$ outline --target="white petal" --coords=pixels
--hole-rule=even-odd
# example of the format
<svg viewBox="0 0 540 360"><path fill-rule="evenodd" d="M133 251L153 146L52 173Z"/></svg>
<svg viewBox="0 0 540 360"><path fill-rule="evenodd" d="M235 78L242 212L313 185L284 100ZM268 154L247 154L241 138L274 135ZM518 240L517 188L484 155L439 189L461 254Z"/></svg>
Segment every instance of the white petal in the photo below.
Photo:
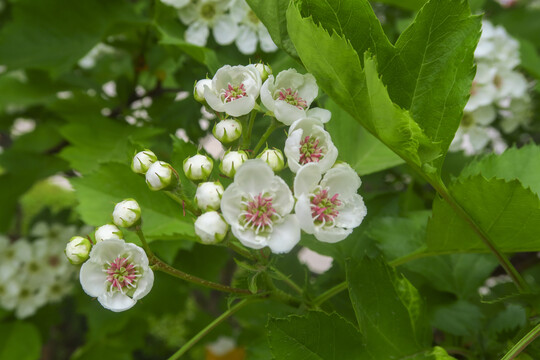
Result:
<svg viewBox="0 0 540 360"><path fill-rule="evenodd" d="M109 293L102 293L98 298L98 300L103 307L114 312L119 312L124 311L129 309L135 305L136 301L126 295L119 292Z"/></svg>
<svg viewBox="0 0 540 360"><path fill-rule="evenodd" d="M188 25L196 21L199 17L199 16L196 5L194 4L188 4L188 5L184 7L179 11L178 10L178 15L180 19L183 24Z"/></svg>
<svg viewBox="0 0 540 360"><path fill-rule="evenodd" d="M265 26L261 24L259 28L258 34L260 41L260 45L262 50L267 53L276 51L278 48L277 46L273 41L268 31Z"/></svg>
<svg viewBox="0 0 540 360"><path fill-rule="evenodd" d="M287 214L291 212L294 206L294 199L290 190L287 184L284 180L277 176L273 176L272 185L271 183L270 191L274 194L273 196L272 205L279 215L283 215Z"/></svg>
<svg viewBox="0 0 540 360"><path fill-rule="evenodd" d="M239 98L223 104L223 108L226 113L232 116L238 116L245 115L252 111L255 105L255 99L251 96L244 96L246 97Z"/></svg>
<svg viewBox="0 0 540 360"><path fill-rule="evenodd" d="M104 263L109 263L115 260L118 256L122 255L125 251L125 246L126 244L124 240L114 239L110 239L105 241L100 242L93 247L90 253L90 257L94 262L103 264Z"/></svg>
<svg viewBox="0 0 540 360"><path fill-rule="evenodd" d="M486 147L490 140L490 138L486 128L478 126L474 126L467 131L464 135L464 139L467 140L472 148L472 153L476 153Z"/></svg>
<svg viewBox="0 0 540 360"><path fill-rule="evenodd" d="M221 205L221 210L224 217L227 223L232 226L238 223L238 219L242 211L241 207L241 203L244 192L236 183L231 183L225 190L222 196Z"/></svg>
<svg viewBox="0 0 540 360"><path fill-rule="evenodd" d="M226 45L230 44L234 41L238 34L238 25L230 16L226 15L222 15L217 18L214 23L213 28L213 34L215 39L218 44L222 45Z"/></svg>
<svg viewBox="0 0 540 360"><path fill-rule="evenodd" d="M313 192L321 179L322 175L321 171L319 167L316 163L308 163L299 169L294 180L294 191L296 198L303 194L307 195Z"/></svg>
<svg viewBox="0 0 540 360"><path fill-rule="evenodd" d="M299 129L294 131L289 130L289 135L285 142L284 153L287 158L287 163L291 171L295 173L299 170L300 166L299 162L300 156L300 142L303 136L303 129Z"/></svg>
<svg viewBox="0 0 540 360"><path fill-rule="evenodd" d="M242 244L247 247L254 249L259 249L263 248L267 246L268 236L265 234L256 234L253 230L249 228L245 229L241 226L237 224L235 225L231 224L231 229L233 233Z"/></svg>
<svg viewBox="0 0 540 360"><path fill-rule="evenodd" d="M149 263L148 257L147 256L144 250L140 247L132 243L125 243L125 252L129 252L131 257L131 260L137 264L143 267L148 267Z"/></svg>
<svg viewBox="0 0 540 360"><path fill-rule="evenodd" d="M297 201L295 207L295 213L300 226L302 230L309 234L314 234L315 231L315 227L311 209L311 203L307 194L302 194L297 197Z"/></svg>
<svg viewBox="0 0 540 360"><path fill-rule="evenodd" d="M302 85L298 89L298 95L307 102L308 106L309 107L318 94L318 87L315 79L312 74L308 73L304 75L304 81Z"/></svg>
<svg viewBox="0 0 540 360"><path fill-rule="evenodd" d="M290 252L294 247L300 240L301 234L299 224L297 219L294 214L289 214L284 218L283 222L275 225L273 231L268 240L268 245L272 251L272 252L277 254Z"/></svg>
<svg viewBox="0 0 540 360"><path fill-rule="evenodd" d="M335 220L337 227L354 228L360 225L367 214L367 209L364 202L362 197L358 194L354 194L353 196L345 201L342 207L339 208L339 213Z"/></svg>
<svg viewBox="0 0 540 360"><path fill-rule="evenodd" d="M355 171L349 166L345 164L341 164L331 169L326 173L321 182L321 186L328 189L330 197L337 193L341 199L347 199L352 198L353 195L357 193L358 189L361 185L361 180Z"/></svg>
<svg viewBox="0 0 540 360"><path fill-rule="evenodd" d="M209 34L208 26L205 22L201 21L196 21L189 26L184 35L187 42L202 47L206 45Z"/></svg>
<svg viewBox="0 0 540 360"><path fill-rule="evenodd" d="M496 111L494 107L495 106L489 105L487 106L483 106L478 108L470 114L476 124L483 125L485 126L488 125L494 121L496 117Z"/></svg>
<svg viewBox="0 0 540 360"><path fill-rule="evenodd" d="M88 295L93 297L97 297L106 292L106 274L103 270L103 266L97 263L90 261L86 261L82 266L80 272L80 279L81 285L83 289Z"/></svg>
<svg viewBox="0 0 540 360"><path fill-rule="evenodd" d="M291 125L295 121L302 118L306 117L306 111L288 103L282 100L276 100L275 103L274 114L277 120L287 125Z"/></svg>
<svg viewBox="0 0 540 360"><path fill-rule="evenodd" d="M250 28L246 26L241 26L238 35L235 42L237 46L241 53L248 55L255 53L257 47L258 39L256 33Z"/></svg>
<svg viewBox="0 0 540 360"><path fill-rule="evenodd" d="M326 123L330 120L331 116L331 112L328 110L316 107L311 109L307 110L307 117L315 118L319 120L322 123Z"/></svg>
<svg viewBox="0 0 540 360"><path fill-rule="evenodd" d="M263 84L260 91L260 97L262 102L267 109L273 112L274 112L275 106L275 102L273 98L272 99L272 94L274 87L274 77L273 75L269 75L267 79Z"/></svg>
<svg viewBox="0 0 540 360"><path fill-rule="evenodd" d="M216 92L206 85L204 88L204 97L209 106L214 110L218 112L223 112L224 110L224 106L223 102L216 94Z"/></svg>
<svg viewBox="0 0 540 360"><path fill-rule="evenodd" d="M137 284L137 288L133 295L133 299L136 300L140 299L145 296L149 293L153 286L154 280L154 274L152 270L148 267L146 267L143 275L138 279Z"/></svg>
<svg viewBox="0 0 540 360"><path fill-rule="evenodd" d="M353 229L347 229L335 227L333 228L321 228L316 231L314 235L315 235L316 239L322 242L331 243L335 243L344 240L351 232L352 234Z"/></svg>
<svg viewBox="0 0 540 360"><path fill-rule="evenodd" d="M244 192L256 195L269 188L273 182L274 174L270 166L261 159L253 159L245 162L237 171L234 180L235 184Z"/></svg>

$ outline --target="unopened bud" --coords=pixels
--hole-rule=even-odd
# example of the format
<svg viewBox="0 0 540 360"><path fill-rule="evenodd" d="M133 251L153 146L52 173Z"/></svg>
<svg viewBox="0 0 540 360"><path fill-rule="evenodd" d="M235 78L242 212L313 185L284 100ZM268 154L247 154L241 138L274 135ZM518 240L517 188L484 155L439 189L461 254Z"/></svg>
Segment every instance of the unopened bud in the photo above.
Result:
<svg viewBox="0 0 540 360"><path fill-rule="evenodd" d="M204 92L205 86L212 87L212 80L208 79L203 79L196 82L194 88L194 96L195 100L201 103L205 104L206 102L204 95Z"/></svg>
<svg viewBox="0 0 540 360"><path fill-rule="evenodd" d="M198 185L195 196L195 203L202 211L217 210L220 208L221 199L224 189L222 185L218 182L203 182Z"/></svg>
<svg viewBox="0 0 540 360"><path fill-rule="evenodd" d="M96 244L100 242L105 240L116 239L123 239L123 234L121 230L116 226L112 224L107 224L97 228L95 231L94 237L95 237Z"/></svg>
<svg viewBox="0 0 540 360"><path fill-rule="evenodd" d="M220 171L225 175L229 177L233 177L238 169L248 158L247 154L243 151L229 151L225 153L220 165Z"/></svg>
<svg viewBox="0 0 540 360"><path fill-rule="evenodd" d="M157 157L151 150L145 150L140 152L135 155L132 161L131 168L135 173L145 174L150 166L157 161Z"/></svg>
<svg viewBox="0 0 540 360"><path fill-rule="evenodd" d="M257 158L261 158L264 161L271 167L274 172L278 172L282 170L285 166L285 161L283 153L277 149L267 149L257 156Z"/></svg>
<svg viewBox="0 0 540 360"><path fill-rule="evenodd" d="M213 163L212 159L207 156L198 154L184 160L183 166L183 170L187 178L194 181L199 180L206 180L212 171L213 167Z"/></svg>
<svg viewBox="0 0 540 360"><path fill-rule="evenodd" d="M234 119L226 119L220 121L216 123L213 129L213 134L220 142L225 143L230 143L236 140L241 136L242 132L242 126L240 122Z"/></svg>
<svg viewBox="0 0 540 360"><path fill-rule="evenodd" d="M68 259L72 264L76 265L81 264L88 259L89 255L92 245L89 239L79 236L73 236L70 240L66 246L65 250L65 254Z"/></svg>
<svg viewBox="0 0 540 360"><path fill-rule="evenodd" d="M174 172L172 167L167 163L162 161L158 161L152 164L146 173L146 182L148 186L151 190L156 191L166 188L172 185L177 185L177 178Z"/></svg>
<svg viewBox="0 0 540 360"><path fill-rule="evenodd" d="M141 209L138 203L133 199L126 199L116 204L112 215L114 224L120 227L131 227L135 225L139 222L141 215Z"/></svg>
<svg viewBox="0 0 540 360"><path fill-rule="evenodd" d="M219 213L215 211L209 211L199 216L195 222L195 232L202 242L206 244L214 244L222 241L225 237L228 231L228 225Z"/></svg>
<svg viewBox="0 0 540 360"><path fill-rule="evenodd" d="M268 76L272 74L272 70L270 66L262 63L259 63L255 65L255 67L259 72L260 73L262 82L264 82L268 77Z"/></svg>

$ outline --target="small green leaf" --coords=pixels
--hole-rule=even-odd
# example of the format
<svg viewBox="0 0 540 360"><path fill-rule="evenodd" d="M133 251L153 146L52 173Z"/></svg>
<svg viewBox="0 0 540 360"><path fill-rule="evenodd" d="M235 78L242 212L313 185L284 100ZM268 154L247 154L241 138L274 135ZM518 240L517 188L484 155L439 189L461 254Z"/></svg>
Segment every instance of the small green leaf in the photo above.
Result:
<svg viewBox="0 0 540 360"><path fill-rule="evenodd" d="M33 324L24 322L16 322L12 323L0 323L0 360L10 360L14 359L21 360L38 360L41 356L41 337L37 328Z"/></svg>
<svg viewBox="0 0 540 360"><path fill-rule="evenodd" d="M273 354L276 359L315 360L354 360L373 359L365 350L361 335L354 326L335 313L330 315L320 312L311 312L306 316L292 316L282 319L270 318L267 328L267 332L270 345Z"/></svg>
<svg viewBox="0 0 540 360"><path fill-rule="evenodd" d="M458 336L472 336L482 330L484 324L483 322L484 318L480 309L477 305L461 300L451 304L438 306L434 311L432 318L432 324L437 328L445 332Z"/></svg>

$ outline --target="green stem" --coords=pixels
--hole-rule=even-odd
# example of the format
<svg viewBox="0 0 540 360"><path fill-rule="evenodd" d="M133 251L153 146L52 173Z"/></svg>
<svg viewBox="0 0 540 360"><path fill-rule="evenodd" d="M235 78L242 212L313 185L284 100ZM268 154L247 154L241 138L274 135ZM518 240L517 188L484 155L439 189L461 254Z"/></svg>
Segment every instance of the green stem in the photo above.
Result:
<svg viewBox="0 0 540 360"><path fill-rule="evenodd" d="M256 299L243 299L236 304L230 308L209 324L186 343L175 353L167 360L174 360L178 359L188 351L200 340L209 333L216 327L225 320L231 316L243 307L252 302Z"/></svg>
<svg viewBox="0 0 540 360"><path fill-rule="evenodd" d="M272 266L272 267L269 268L277 275L279 279L283 281L290 287L298 293L302 295L303 293L303 289L292 280L291 278L284 274L276 268Z"/></svg>
<svg viewBox="0 0 540 360"><path fill-rule="evenodd" d="M235 252L248 259L253 260L257 260L256 256L255 256L250 252L232 241L228 240L225 243L226 246Z"/></svg>
<svg viewBox="0 0 540 360"><path fill-rule="evenodd" d="M269 126L253 150L252 155L254 157L257 155L260 149L266 142L269 137L277 128L281 127L281 123L276 120L273 117Z"/></svg>
<svg viewBox="0 0 540 360"><path fill-rule="evenodd" d="M326 301L334 296L347 289L347 282L345 281L343 282L338 284L317 297L313 302L313 305L318 306L319 306Z"/></svg>
<svg viewBox="0 0 540 360"><path fill-rule="evenodd" d="M509 351L506 354L501 360L510 360L514 359L533 341L540 335L540 324L538 324L527 334Z"/></svg>
<svg viewBox="0 0 540 360"><path fill-rule="evenodd" d="M161 271L176 277L201 286L224 292L237 294L242 295L253 295L250 291L246 289L234 288L229 286L216 283L203 279L197 277L177 269L165 263L158 258L153 256L151 261L153 269Z"/></svg>
<svg viewBox="0 0 540 360"><path fill-rule="evenodd" d="M135 227L135 231L140 240L142 244L142 246L149 258L154 258L155 256L151 249L150 248L145 238L140 225L138 225Z"/></svg>
<svg viewBox="0 0 540 360"><path fill-rule="evenodd" d="M255 118L259 111L255 109L251 111L250 116L248 122L248 126L246 131L243 137L242 148L244 149L248 149L251 143L251 136L253 128Z"/></svg>
<svg viewBox="0 0 540 360"><path fill-rule="evenodd" d="M170 198L177 202L178 204L182 206L183 209L186 209L191 213L196 216L202 215L201 214L201 213L200 209L199 209L193 205L192 201L186 197L184 193L180 190L176 190L174 191L165 191L165 194Z"/></svg>

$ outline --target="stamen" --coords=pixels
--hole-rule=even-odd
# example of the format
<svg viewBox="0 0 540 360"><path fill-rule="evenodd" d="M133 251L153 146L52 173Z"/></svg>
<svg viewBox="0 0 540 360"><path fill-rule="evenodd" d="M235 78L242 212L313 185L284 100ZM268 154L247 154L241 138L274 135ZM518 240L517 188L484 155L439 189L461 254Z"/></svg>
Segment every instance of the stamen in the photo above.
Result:
<svg viewBox="0 0 540 360"><path fill-rule="evenodd" d="M124 257L120 256L111 262L107 262L107 266L103 271L107 273L107 281L109 284L109 292L119 291L123 294L126 287L133 288L136 286L137 279L141 276L137 266L130 262L130 255Z"/></svg>
<svg viewBox="0 0 540 360"><path fill-rule="evenodd" d="M310 196L311 203L310 205L312 213L312 217L316 224L323 227L327 225L332 227L335 226L334 220L339 214L338 207L342 205L342 202L338 199L339 195L337 194L333 195L330 199L327 189L321 189Z"/></svg>
<svg viewBox="0 0 540 360"><path fill-rule="evenodd" d="M247 96L246 90L244 84L242 83L238 86L234 86L229 83L227 89L221 91L221 94L220 94L222 101L226 103Z"/></svg>
<svg viewBox="0 0 540 360"><path fill-rule="evenodd" d="M286 102L296 107L301 110L305 110L308 107L307 102L298 95L298 91L294 91L290 88L286 88L288 89L282 89L279 91L279 95L278 100L281 100Z"/></svg>
<svg viewBox="0 0 540 360"><path fill-rule="evenodd" d="M281 217L272 206L273 197L265 196L261 192L250 201L241 201L244 206L244 211L239 216L239 218L245 227L249 227L255 230L256 234L262 231L273 230L273 221L281 219Z"/></svg>
<svg viewBox="0 0 540 360"><path fill-rule="evenodd" d="M319 162L324 156L324 150L325 150L323 146L319 144L319 139L310 136L306 136L305 138L300 141L300 156L299 163L303 165L307 163L314 162Z"/></svg>

